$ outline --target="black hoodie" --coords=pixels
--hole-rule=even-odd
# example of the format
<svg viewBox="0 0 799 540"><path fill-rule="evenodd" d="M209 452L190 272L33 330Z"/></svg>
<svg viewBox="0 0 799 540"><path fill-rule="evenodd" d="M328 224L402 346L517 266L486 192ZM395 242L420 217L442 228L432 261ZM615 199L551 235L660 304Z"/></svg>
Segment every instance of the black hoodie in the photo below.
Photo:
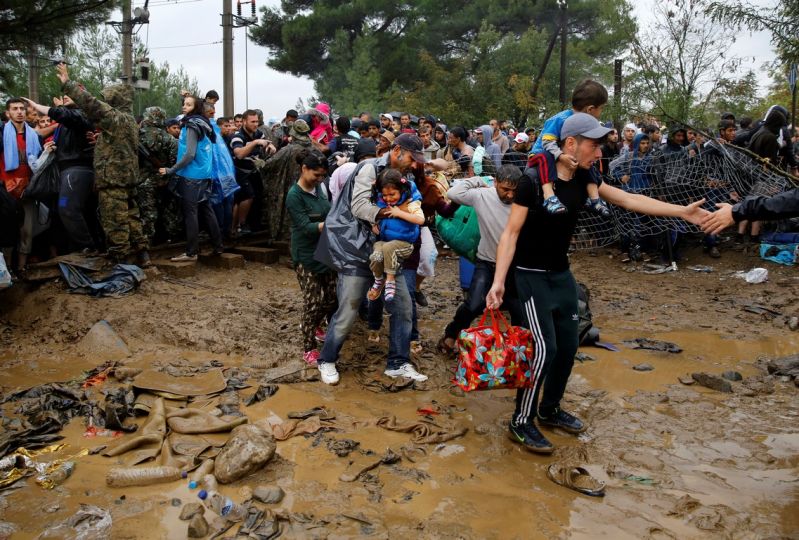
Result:
<svg viewBox="0 0 799 540"><path fill-rule="evenodd" d="M781 130L787 121L785 116L779 109L772 109L765 119L764 123L751 138L749 145L749 150L763 158L767 158L776 165L779 159L780 145L778 139Z"/></svg>

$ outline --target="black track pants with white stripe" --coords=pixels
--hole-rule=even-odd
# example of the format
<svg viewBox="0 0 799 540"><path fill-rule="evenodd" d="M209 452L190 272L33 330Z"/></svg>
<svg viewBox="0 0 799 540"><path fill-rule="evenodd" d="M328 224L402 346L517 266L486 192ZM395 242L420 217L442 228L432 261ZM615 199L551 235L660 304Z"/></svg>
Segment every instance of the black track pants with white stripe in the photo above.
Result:
<svg viewBox="0 0 799 540"><path fill-rule="evenodd" d="M533 357L533 371L538 373L536 388L517 391L516 406L513 418L514 423L532 423L539 409L546 416L558 407L563 396L573 365L578 346L578 300L576 283L570 271L554 272L529 271L517 269L515 274L518 294L535 342ZM540 404L537 408L539 394L543 385L543 395Z"/></svg>

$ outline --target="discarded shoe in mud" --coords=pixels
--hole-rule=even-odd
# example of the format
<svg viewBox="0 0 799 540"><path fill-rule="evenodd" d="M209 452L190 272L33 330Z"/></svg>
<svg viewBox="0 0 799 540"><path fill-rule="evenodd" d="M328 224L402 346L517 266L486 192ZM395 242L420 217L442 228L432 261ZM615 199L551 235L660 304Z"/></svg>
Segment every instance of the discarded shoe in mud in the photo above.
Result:
<svg viewBox="0 0 799 540"><path fill-rule="evenodd" d="M351 439L331 439L327 441L327 449L335 454L339 457L346 457L358 448L360 444L359 442Z"/></svg>
<svg viewBox="0 0 799 540"><path fill-rule="evenodd" d="M651 364L647 363L641 363L643 364L638 364L634 365L632 369L641 372L653 371L655 368Z"/></svg>
<svg viewBox="0 0 799 540"><path fill-rule="evenodd" d="M591 476L589 472L583 467L572 467L553 464L547 470L547 475L550 480L559 485L589 496L602 497L605 495L605 484Z"/></svg>
<svg viewBox="0 0 799 540"><path fill-rule="evenodd" d="M720 392L731 393L732 389L730 382L720 377L703 372L692 373L692 378L700 385Z"/></svg>
<svg viewBox="0 0 799 540"><path fill-rule="evenodd" d="M351 460L346 470L340 475L339 479L344 482L352 482L356 480L363 474L373 469L382 464L389 464L394 463L400 460L400 456L395 453L391 449L387 449L385 454L382 456L370 451L362 451Z"/></svg>
<svg viewBox="0 0 799 540"><path fill-rule="evenodd" d="M255 393L248 397L243 400L245 406L250 406L255 403L263 401L275 394L278 390L280 386L273 384L265 384L263 385L259 385Z"/></svg>
<svg viewBox="0 0 799 540"><path fill-rule="evenodd" d="M258 486L253 492L253 498L264 504L277 504L281 502L285 495L283 489L278 486Z"/></svg>
<svg viewBox="0 0 799 540"><path fill-rule="evenodd" d="M682 348L675 344L670 342L649 339L647 338L635 338L637 339L623 341L624 344L633 349L642 349L673 353L678 353L682 352Z"/></svg>
<svg viewBox="0 0 799 540"><path fill-rule="evenodd" d="M230 438L215 459L215 465L214 474L219 482L225 484L230 483L247 476L264 467L273 458L276 448L275 437L270 432L269 426L259 423L247 424L236 427L232 432Z"/></svg>

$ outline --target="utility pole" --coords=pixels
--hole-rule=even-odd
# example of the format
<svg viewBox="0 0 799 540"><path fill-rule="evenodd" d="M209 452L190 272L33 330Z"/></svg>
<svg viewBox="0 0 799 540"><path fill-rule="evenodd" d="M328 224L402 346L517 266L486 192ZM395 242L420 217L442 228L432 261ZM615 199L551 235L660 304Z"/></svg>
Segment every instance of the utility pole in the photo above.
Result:
<svg viewBox="0 0 799 540"><path fill-rule="evenodd" d="M148 24L149 20L149 12L147 8L150 0L146 0L143 8L137 7L134 12L135 17L131 17L131 0L122 0L121 6L122 14L122 21L110 21L105 24L115 27L114 28L121 37L122 47L122 78L125 84L134 85L133 66L133 57L132 36L137 25Z"/></svg>
<svg viewBox="0 0 799 540"><path fill-rule="evenodd" d="M38 57L35 45L30 45L27 51L28 79L28 98L36 102L39 102L39 72Z"/></svg>
<svg viewBox="0 0 799 540"><path fill-rule="evenodd" d="M234 103L233 55L233 25L232 0L224 0L222 17L223 39L223 115L226 117L233 117L235 108Z"/></svg>
<svg viewBox="0 0 799 540"><path fill-rule="evenodd" d="M620 116L621 112L622 82L622 71L623 61L620 59L615 59L614 64L614 125L619 132L621 131Z"/></svg>
<svg viewBox="0 0 799 540"><path fill-rule="evenodd" d="M566 59L567 37L567 4L566 0L558 0L558 6L560 10L560 21L561 39L560 62L560 74L559 99L562 108L565 108L567 104L566 79Z"/></svg>
<svg viewBox="0 0 799 540"><path fill-rule="evenodd" d="M797 87L798 66L795 62L791 67L789 74L789 86L791 90L792 96L791 119L792 133L792 137L796 132L797 127L796 116Z"/></svg>
<svg viewBox="0 0 799 540"><path fill-rule="evenodd" d="M122 0L122 29L121 33L122 45L122 74L125 84L129 85L133 83L132 56L132 32L131 9L131 0Z"/></svg>

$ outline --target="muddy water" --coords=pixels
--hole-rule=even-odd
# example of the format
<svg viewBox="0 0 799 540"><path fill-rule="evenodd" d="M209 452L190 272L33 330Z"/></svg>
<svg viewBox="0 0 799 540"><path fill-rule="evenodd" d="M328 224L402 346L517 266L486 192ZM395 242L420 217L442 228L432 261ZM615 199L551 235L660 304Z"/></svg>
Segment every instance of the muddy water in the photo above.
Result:
<svg viewBox="0 0 799 540"><path fill-rule="evenodd" d="M682 331L645 336L679 343L685 350L679 355L627 349L615 353L594 348L582 349L597 359L576 364L565 405L588 420L591 429L577 439L562 432L545 432L562 453L549 458L528 454L506 439L506 425L513 406L513 392L500 391L458 396L448 390L445 370L436 358L423 361L434 375L432 390L377 394L361 388L344 361L338 388L314 383L282 385L277 395L243 410L252 421L268 418L278 422L290 411L323 406L336 413L337 432L325 433L322 439L296 437L278 444L278 456L261 472L221 490L233 499L242 500L246 488L264 484L280 484L288 496L275 508L320 519L332 537L552 538L558 537L685 538L791 534L799 530L797 467L799 463L797 389L778 381L773 392L746 398L675 384L677 376L700 370L715 373L734 368L746 376L760 374L753 361L758 357L790 354L799 349L796 338L745 341L725 339L720 335ZM113 538L185 538L186 523L178 520L180 506L171 506L174 498L183 503L198 500L185 481L150 487L106 489L104 475L117 458L80 456L74 476L53 491L44 491L29 479L25 488L4 492L0 518L20 527L14 538L35 538L41 531L73 514L81 502L109 509L114 519ZM426 445L424 455L412 454L415 461L377 467L366 479L346 484L338 479L350 461L326 450L326 438L351 438L377 454L410 446L410 436L373 427L353 427L353 423L393 414L404 421L419 418L417 410L434 402L452 411L447 420L468 426L467 435L440 445ZM10 367L0 378L4 390L48 381L66 380L93 366L86 360L50 358L4 358ZM580 462L609 486L605 499L592 499L557 486L546 479L546 468L555 461L572 461L577 450ZM104 442L82 437L85 426L75 420L64 433L68 448L46 459L61 457ZM198 364L221 356L189 351L169 351L168 356ZM619 344L623 339L641 337L632 330L603 333L603 340ZM165 354L146 353L128 363L143 366L162 359ZM631 366L645 361L656 370L639 374ZM221 357L226 366L239 365L248 358Z"/></svg>

